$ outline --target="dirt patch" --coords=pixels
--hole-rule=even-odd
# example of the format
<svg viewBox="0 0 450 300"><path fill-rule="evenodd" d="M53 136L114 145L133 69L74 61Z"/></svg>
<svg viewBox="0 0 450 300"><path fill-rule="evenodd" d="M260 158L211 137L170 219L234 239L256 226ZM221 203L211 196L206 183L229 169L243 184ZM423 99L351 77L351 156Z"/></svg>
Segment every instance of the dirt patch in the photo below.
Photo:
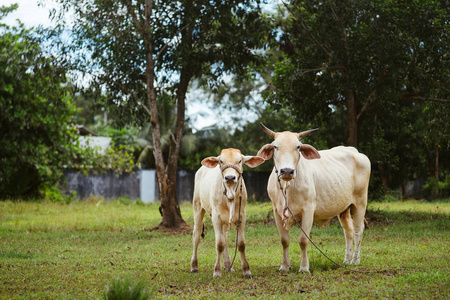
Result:
<svg viewBox="0 0 450 300"><path fill-rule="evenodd" d="M192 226L187 223L182 223L179 227L173 228L165 227L161 225L161 224L153 228L150 228L144 230L146 231L158 231L166 234L173 235L191 235L193 230Z"/></svg>

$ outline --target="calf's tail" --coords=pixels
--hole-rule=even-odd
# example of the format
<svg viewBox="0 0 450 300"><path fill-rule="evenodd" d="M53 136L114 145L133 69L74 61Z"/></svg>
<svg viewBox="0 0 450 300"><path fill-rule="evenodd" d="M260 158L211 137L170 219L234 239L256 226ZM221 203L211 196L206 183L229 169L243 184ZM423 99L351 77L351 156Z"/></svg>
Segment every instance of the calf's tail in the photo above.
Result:
<svg viewBox="0 0 450 300"><path fill-rule="evenodd" d="M205 228L204 224L203 224L201 236L203 239L205 236Z"/></svg>

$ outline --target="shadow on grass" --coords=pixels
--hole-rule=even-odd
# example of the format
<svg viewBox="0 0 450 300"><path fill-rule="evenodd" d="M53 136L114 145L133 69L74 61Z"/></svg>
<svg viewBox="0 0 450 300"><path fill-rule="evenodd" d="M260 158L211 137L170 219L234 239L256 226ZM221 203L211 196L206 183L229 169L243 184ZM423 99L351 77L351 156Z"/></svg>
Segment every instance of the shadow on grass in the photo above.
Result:
<svg viewBox="0 0 450 300"><path fill-rule="evenodd" d="M33 259L34 257L35 256L31 253L10 252L6 252L0 251L0 260L13 259Z"/></svg>

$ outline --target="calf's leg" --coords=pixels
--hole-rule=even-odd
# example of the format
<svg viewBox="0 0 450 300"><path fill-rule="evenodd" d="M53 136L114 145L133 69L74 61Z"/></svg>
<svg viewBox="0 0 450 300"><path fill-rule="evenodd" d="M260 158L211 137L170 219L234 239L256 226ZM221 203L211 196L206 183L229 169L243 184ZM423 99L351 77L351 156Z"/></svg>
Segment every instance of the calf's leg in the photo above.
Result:
<svg viewBox="0 0 450 300"><path fill-rule="evenodd" d="M225 234L223 231L223 225L218 215L213 212L212 217L212 221L215 233L216 258L216 264L215 262L213 277L216 278L220 278L222 274L222 270L221 259L222 254L225 249L226 245L226 241Z"/></svg>
<svg viewBox="0 0 450 300"><path fill-rule="evenodd" d="M238 236L237 241L238 247L241 257L241 268L243 272L243 275L247 278L252 278L252 275L250 271L249 265L246 258L245 251L245 238L244 233L246 217L244 212L241 216L241 222L237 227L237 234Z"/></svg>
<svg viewBox="0 0 450 300"><path fill-rule="evenodd" d="M233 271L231 267L231 261L229 256L228 247L228 239L227 235L229 227L229 225L227 224L223 224L222 226L222 230L225 240L225 247L223 253L223 255L224 267L227 272Z"/></svg>
<svg viewBox="0 0 450 300"><path fill-rule="evenodd" d="M197 252L198 246L202 232L203 228L203 219L205 214L205 210L201 208L200 203L194 200L194 220L193 241L193 253L190 264L191 266L191 273L195 273L198 272L198 265Z"/></svg>

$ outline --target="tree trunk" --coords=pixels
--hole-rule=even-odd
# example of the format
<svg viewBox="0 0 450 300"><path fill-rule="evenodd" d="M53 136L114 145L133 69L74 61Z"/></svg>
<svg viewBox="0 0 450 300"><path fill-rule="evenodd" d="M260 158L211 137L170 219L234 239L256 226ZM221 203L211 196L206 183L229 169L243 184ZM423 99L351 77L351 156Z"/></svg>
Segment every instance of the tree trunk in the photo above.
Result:
<svg viewBox="0 0 450 300"><path fill-rule="evenodd" d="M167 228L178 228L186 222L183 220L178 202L176 188L176 181L167 180L164 191L160 190L161 205L160 209L162 216L162 220L159 226Z"/></svg>
<svg viewBox="0 0 450 300"><path fill-rule="evenodd" d="M387 173L385 169L382 165L378 165L378 167L382 184L383 191L386 193L389 189L390 176Z"/></svg>
<svg viewBox="0 0 450 300"><path fill-rule="evenodd" d="M153 48L151 26L152 4L152 0L146 0L145 7L145 22L142 31L143 38L146 49L146 73L147 95L148 100L153 146L153 152L155 160L156 170L161 202L160 210L163 218L160 226L171 228L179 227L184 221L181 216L176 193L176 173L178 154L175 150L176 159L172 159L170 155L167 168L164 160L161 141L160 124L159 122L158 107L156 99L156 93L154 85L155 75L154 71L155 63L153 57ZM184 108L181 114L184 122ZM178 128L178 120L177 124L176 133ZM182 140L180 136L178 140ZM183 104L184 107L184 99Z"/></svg>
<svg viewBox="0 0 450 300"><path fill-rule="evenodd" d="M402 199L405 200L406 200L408 196L407 193L407 182L408 181L404 180L402 182Z"/></svg>
<svg viewBox="0 0 450 300"><path fill-rule="evenodd" d="M437 143L434 150L435 154L435 161L434 172L434 176L436 181L435 192L436 190L436 195L437 199L440 195L439 184L439 147Z"/></svg>
<svg viewBox="0 0 450 300"><path fill-rule="evenodd" d="M189 83L189 79L188 72L183 68L180 75L180 81L177 92L177 120L175 129L171 139L170 149L166 173L167 179L166 190L164 191L160 190L162 221L160 225L161 226L169 228L178 228L180 225L185 223L182 217L178 202L176 187L177 173L178 160L182 136L183 135L185 116L185 97Z"/></svg>
<svg viewBox="0 0 450 300"><path fill-rule="evenodd" d="M347 92L346 102L347 106L347 118L348 132L348 136L347 145L350 146L357 147L358 145L357 135L358 133L357 120L357 116L356 101L354 91L351 90Z"/></svg>
<svg viewBox="0 0 450 300"><path fill-rule="evenodd" d="M172 228L176 228L185 223L182 217L177 198L176 185L178 165L178 161L185 120L185 100L187 91L191 77L188 63L180 70L180 79L177 91L177 118L174 133L171 137L170 149L169 154L166 173L167 173L167 189L164 195L160 194L163 219L160 226ZM190 23L191 25L187 27L187 29L182 31L182 42L188 45L191 45L192 33L195 23ZM183 61L189 62L189 57L183 54Z"/></svg>

